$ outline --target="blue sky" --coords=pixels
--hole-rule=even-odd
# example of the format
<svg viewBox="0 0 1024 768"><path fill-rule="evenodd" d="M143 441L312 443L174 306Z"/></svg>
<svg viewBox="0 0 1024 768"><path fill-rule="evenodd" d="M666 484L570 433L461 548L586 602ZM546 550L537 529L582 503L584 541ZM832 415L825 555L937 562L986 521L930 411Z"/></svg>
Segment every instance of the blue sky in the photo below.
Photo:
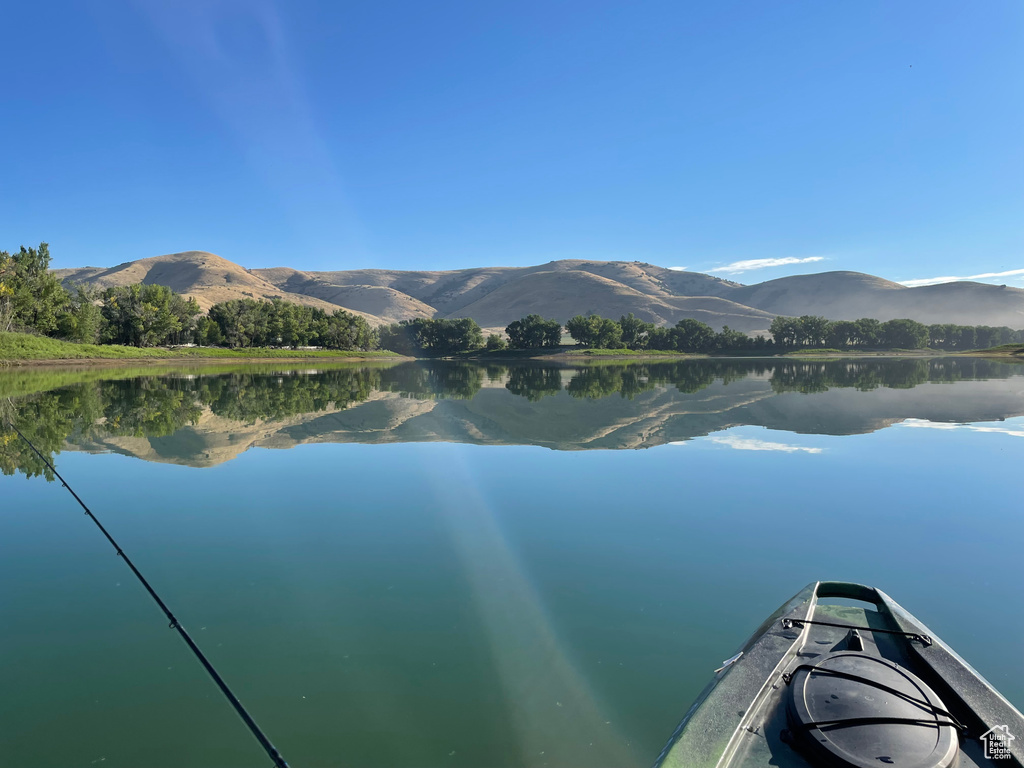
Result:
<svg viewBox="0 0 1024 768"><path fill-rule="evenodd" d="M993 274L987 281L1024 286L1024 100L1021 94L1024 5L1017 0L962 2L556 2L300 2L189 0L182 2L5 2L0 17L9 49L0 79L4 118L0 126L0 249L48 240L57 266L104 265L189 249L208 250L249 267L440 269L541 263L558 258L625 259L713 272L746 283L808 271L852 269L900 281Z"/></svg>

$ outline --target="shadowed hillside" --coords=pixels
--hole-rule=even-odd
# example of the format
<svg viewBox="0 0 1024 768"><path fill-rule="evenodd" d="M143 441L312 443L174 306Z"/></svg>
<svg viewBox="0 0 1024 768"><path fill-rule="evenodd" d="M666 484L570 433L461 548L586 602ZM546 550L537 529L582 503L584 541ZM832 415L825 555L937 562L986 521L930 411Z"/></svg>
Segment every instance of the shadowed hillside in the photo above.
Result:
<svg viewBox="0 0 1024 768"><path fill-rule="evenodd" d="M506 317L518 318L530 314L538 314L565 322L574 315L592 313L616 318L631 312L644 321L672 325L682 318L694 318L717 328L727 325L742 331L762 331L768 328L774 316L724 299L713 297L680 297L665 293L649 295L614 280L599 276L589 271L553 271L533 273L507 283L481 299L450 314L454 317L472 317L483 325L492 326L501 325Z"/></svg>
<svg viewBox="0 0 1024 768"><path fill-rule="evenodd" d="M909 318L927 323L1024 327L1024 289L965 282L910 288L871 275L840 271L787 277L748 286L708 275L669 269L641 262L562 260L530 267L490 267L448 271L405 271L372 269L337 271L302 271L289 267L249 270L213 254L192 251L129 262L109 269L90 267L55 271L68 284L83 283L104 287L140 282L165 284L183 295L194 296L205 310L216 302L247 297L267 299L275 297L331 311L340 307L380 324L415 318L472 318L486 328L501 328L531 312L566 322L572 315L592 312L613 319L630 312L646 321L666 326L688 317L706 322L717 330L725 325L750 333L766 331L774 315L822 315L830 319L876 318L882 320Z"/></svg>
<svg viewBox="0 0 1024 768"><path fill-rule="evenodd" d="M884 321L899 318L910 318L926 324L941 323L1000 326L1024 329L1024 290L965 281L911 288L867 274L845 271L786 277L748 286L738 286L722 294L736 302L764 310L775 315L822 315L832 319L851 319L870 317Z"/></svg>

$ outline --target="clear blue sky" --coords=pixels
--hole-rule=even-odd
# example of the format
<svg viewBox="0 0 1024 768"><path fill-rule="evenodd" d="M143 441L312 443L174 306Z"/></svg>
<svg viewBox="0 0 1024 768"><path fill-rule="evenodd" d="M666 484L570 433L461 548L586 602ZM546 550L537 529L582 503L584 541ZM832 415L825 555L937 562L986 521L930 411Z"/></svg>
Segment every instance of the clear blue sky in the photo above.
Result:
<svg viewBox="0 0 1024 768"><path fill-rule="evenodd" d="M1024 286L1024 4L1017 0L726 2L287 2L270 1L5 2L0 14L7 50L0 78L0 249L48 240L57 266L112 265L131 259L190 249L209 250L249 267L285 265L308 269L373 267L434 269L542 263L555 258L627 259L710 272L741 260L821 259L723 274L746 283L806 271L849 268L899 280L1023 270L991 281Z"/></svg>

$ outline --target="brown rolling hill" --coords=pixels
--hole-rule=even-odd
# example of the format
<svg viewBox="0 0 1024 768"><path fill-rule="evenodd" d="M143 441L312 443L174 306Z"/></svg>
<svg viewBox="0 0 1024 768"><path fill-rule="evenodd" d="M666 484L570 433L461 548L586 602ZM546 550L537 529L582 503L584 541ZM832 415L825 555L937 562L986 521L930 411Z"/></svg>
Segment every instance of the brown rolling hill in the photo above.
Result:
<svg viewBox="0 0 1024 768"><path fill-rule="evenodd" d="M263 278L236 264L213 254L199 251L189 251L128 262L109 268L90 267L54 270L55 274L66 284L87 284L101 289L139 283L164 285L183 295L195 298L204 311L214 304L234 299L249 298L268 300L277 298L308 306L318 307L330 312L339 309L338 305L315 296L283 291ZM367 316L368 321L379 323L380 319L369 313L358 312Z"/></svg>
<svg viewBox="0 0 1024 768"><path fill-rule="evenodd" d="M844 271L786 277L757 284L732 288L723 295L739 303L761 309L776 315L823 315L832 319L854 319L862 317L872 317L883 321L898 318L909 318L925 323L954 323L968 325L1009 326L1016 329L1024 328L1024 290L1015 288L963 281L911 288L867 274Z"/></svg>
<svg viewBox="0 0 1024 768"><path fill-rule="evenodd" d="M257 269L252 272L285 290L307 292L315 289L326 293L326 287L357 286L387 287L408 295L430 307L440 316L451 316L503 286L538 273L584 273L607 279L650 296L670 297L689 296L720 296L740 284L698 273L680 272L637 262L598 262L579 260L560 260L541 265L521 268L496 267L446 271L357 270L330 272L300 272L289 268Z"/></svg>
<svg viewBox="0 0 1024 768"><path fill-rule="evenodd" d="M274 268L252 271L282 291L317 298L338 306L376 316L383 322L391 323L406 319L435 317L436 310L418 299L391 286L362 277L353 281L335 280L320 275L343 274L347 273L327 273L305 272L289 268Z"/></svg>
<svg viewBox="0 0 1024 768"><path fill-rule="evenodd" d="M450 313L449 317L471 317L485 327L507 324L507 317L518 318L530 314L538 314L564 322L574 315L591 313L617 318L630 312L642 320L660 325L673 325L680 319L693 318L718 328L724 325L747 332L766 330L773 319L772 315L716 297L681 297L663 293L648 295L617 281L586 271L552 271L532 273L506 283L480 299Z"/></svg>
<svg viewBox="0 0 1024 768"><path fill-rule="evenodd" d="M490 267L445 271L411 271L368 269L336 271L304 271L285 267L249 270L211 253L192 251L131 261L111 268L90 267L55 271L67 284L84 283L102 287L140 282L164 284L183 294L195 297L204 309L220 301L248 297L267 300L275 297L331 311L340 308L360 314L376 324L420 317L471 317L486 328L501 328L526 314L535 313L564 322L573 315L590 312L616 318L628 312L662 326L686 318L699 319L718 329L725 325L748 332L765 331L775 315L823 315L833 320L872 317L882 320L907 317L927 323L944 322L1024 328L1024 290L965 281L912 289L868 274L840 271L787 277L747 286L705 274L674 270L642 262L562 260L529 267Z"/></svg>

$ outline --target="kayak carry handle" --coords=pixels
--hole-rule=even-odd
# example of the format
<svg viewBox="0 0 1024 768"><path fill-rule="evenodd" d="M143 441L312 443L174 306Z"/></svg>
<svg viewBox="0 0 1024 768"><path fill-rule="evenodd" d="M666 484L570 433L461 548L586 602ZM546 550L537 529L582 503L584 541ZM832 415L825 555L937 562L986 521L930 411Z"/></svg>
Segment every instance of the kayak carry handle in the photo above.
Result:
<svg viewBox="0 0 1024 768"><path fill-rule="evenodd" d="M860 584L849 582L828 581L818 583L816 594L817 598L843 598L856 600L873 604L877 606L883 602L876 589Z"/></svg>

